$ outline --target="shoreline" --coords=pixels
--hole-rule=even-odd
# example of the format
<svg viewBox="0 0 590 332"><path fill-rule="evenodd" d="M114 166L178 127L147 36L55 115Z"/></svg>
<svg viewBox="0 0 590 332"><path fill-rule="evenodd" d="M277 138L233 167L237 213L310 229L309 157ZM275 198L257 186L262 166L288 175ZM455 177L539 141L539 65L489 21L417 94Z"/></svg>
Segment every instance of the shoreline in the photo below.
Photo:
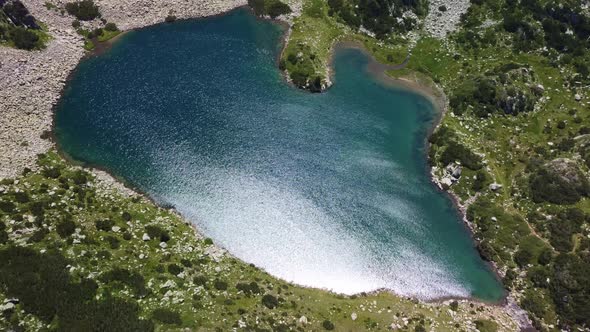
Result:
<svg viewBox="0 0 590 332"><path fill-rule="evenodd" d="M410 60L409 55L401 64L395 65L384 64L376 60L363 44L355 40L351 41L338 41L332 48L329 65L332 66L335 53L342 49L355 49L361 51L369 60L367 67L368 72L384 84L413 93L419 94L430 102L436 111L432 123L426 131L425 137L421 138L424 154L425 163L424 171L434 189L447 197L450 201L454 209L457 216L472 242L474 249L479 253L478 248L479 242L475 238L475 229L473 224L468 220L466 215L468 206L461 203L461 199L452 191L442 189L436 177L432 173L430 168L429 147L428 139L440 125L444 117L448 110L448 99L442 89L433 82L429 82L429 84L424 84L415 79L405 76L398 78L389 76L387 72L404 68ZM488 303L494 303L500 305L507 305L509 301L510 292L505 289L502 284L502 276L497 266L494 262L486 260L480 257L484 263L494 275L495 278L504 290L504 294L501 300L497 302L481 302ZM333 68L329 71L333 72Z"/></svg>
<svg viewBox="0 0 590 332"><path fill-rule="evenodd" d="M54 123L56 114L55 109L59 103L70 79L75 73L76 69L80 62L88 56L93 56L98 54L94 51L84 54L81 44L78 39L78 43L72 43L68 49L70 58L68 60L75 60L75 65L70 67L65 79L57 77L52 78L62 84L59 90L59 95L51 101L49 130L51 131L51 140L46 140L39 138L39 134L46 128L36 128L32 131L37 134L36 140L46 143L38 149L44 152L54 149L69 162L79 167L86 168L93 174L103 182L112 182L112 185L119 184L128 189L134 194L153 202L160 208L165 209L169 209L162 206L147 194L132 186L129 182L114 175L108 170L97 167L88 163L77 161L63 152L55 138ZM413 297L402 296L393 292L388 289L377 289L367 294L378 293L386 291L398 297L414 299L423 303L430 304L436 304L453 300L474 302L495 307L506 307L505 303L491 303L468 297L464 298L448 297L430 300L424 300ZM389 79L394 81L401 86L407 83L406 87L412 91L420 90L425 97L434 97L421 88L419 83L408 80L397 80L388 76L383 72ZM108 45L100 50L103 52L106 51L125 34L129 32L143 29L155 24L146 23L146 25L125 30L119 35L113 39L102 43ZM203 19L226 14L244 6L242 5L237 7L231 8L213 15L192 17L186 17L178 20L197 19ZM279 54L279 59L288 40L288 33L290 29L288 22L280 21L287 25L288 29L286 29L283 39L283 49ZM433 123L432 130L438 127L445 113L441 110L440 115ZM24 162L16 166L21 170L26 167L31 165ZM203 236L197 228L189 221L197 236ZM40 51L28 54L34 58L37 54L45 52L45 49ZM109 179L105 180L100 173L105 173ZM0 121L0 128L4 129L4 123ZM302 286L311 289L319 289L316 287ZM0 177L3 177L2 169L0 169ZM218 247L223 251L228 252L224 248ZM78 59L74 51L78 51ZM23 53L18 50L13 53ZM157 24L164 24L164 22L154 23ZM13 176L19 175L16 171ZM176 213L178 213L173 207L172 210ZM80 49L82 49L81 57L80 54ZM186 222L186 218L181 218ZM426 139L432 131L430 131Z"/></svg>
<svg viewBox="0 0 590 332"><path fill-rule="evenodd" d="M431 88L422 86L417 83L407 80L398 80L387 75L386 71L390 66L381 66L363 47L360 43L352 42L338 42L334 48L334 53L341 49L359 49L371 60L368 65L371 76L377 74L381 82L412 93L418 93L432 103L436 110L439 110L437 105L441 105L446 98L442 92L435 94ZM61 147L55 135L55 120L57 113L58 101L53 108L52 140L58 154L70 163L83 168L104 172L131 191L154 204L160 208L169 210L182 217L182 219L191 224L196 233L202 237L204 236L200 230L177 211L174 205L158 200L146 192L125 179L117 175L109 168L89 162L78 160L67 154ZM382 292L387 292L399 297L415 299L424 303L437 304L455 300L460 301L466 301L499 307L506 305L506 291L498 301L487 301L469 296L453 296L435 297L428 299L398 294L389 288L379 288L353 294L336 293L348 296L358 295L362 293L375 294ZM432 130L438 126L443 114L439 111L434 118L433 125L427 131L427 136L422 139L425 144ZM299 286L314 289L320 289L332 292L330 289L299 284L292 281L288 281ZM90 57L98 55L108 49L109 45L97 54L96 50L91 52ZM280 40L284 47L286 39L287 29ZM217 16L226 15L243 7L239 7ZM220 247L225 252L234 257L226 248ZM429 174L427 170L427 159L426 157L425 174ZM68 82L75 73L75 69L69 77ZM460 220L460 211L456 210L457 216ZM471 231L468 236L473 240ZM434 183L429 182L438 190ZM104 44L111 43L111 39ZM495 274L495 270L489 269ZM291 84L294 89L298 88ZM121 35L127 33L122 31ZM277 60L281 57L279 53ZM204 18L195 18L199 20ZM469 232L468 228L464 229ZM141 29L133 29L136 31Z"/></svg>

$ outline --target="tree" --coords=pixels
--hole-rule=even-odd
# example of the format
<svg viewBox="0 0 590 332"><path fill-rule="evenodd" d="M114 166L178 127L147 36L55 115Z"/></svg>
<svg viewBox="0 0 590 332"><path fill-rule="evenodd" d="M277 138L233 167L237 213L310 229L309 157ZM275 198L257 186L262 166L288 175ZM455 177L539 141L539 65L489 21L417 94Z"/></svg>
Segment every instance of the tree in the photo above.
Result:
<svg viewBox="0 0 590 332"><path fill-rule="evenodd" d="M58 224L56 228L57 233L61 236L59 237L65 238L73 234L75 230L75 224L72 220L68 219L66 219L58 223Z"/></svg>
<svg viewBox="0 0 590 332"><path fill-rule="evenodd" d="M118 28L115 23L109 22L111 23L107 23L104 28L107 31L112 31L110 32L118 31Z"/></svg>
<svg viewBox="0 0 590 332"><path fill-rule="evenodd" d="M10 36L16 48L30 50L34 49L37 45L39 38L36 34L29 30L25 28L20 27L16 27L11 30Z"/></svg>
<svg viewBox="0 0 590 332"><path fill-rule="evenodd" d="M262 297L261 301L264 306L270 309L273 309L278 306L278 301L276 297L270 294L266 294Z"/></svg>
<svg viewBox="0 0 590 332"><path fill-rule="evenodd" d="M92 0L83 0L79 1L67 3L65 7L68 14L75 16L79 20L85 21L89 21L94 19L100 17L100 13L98 8Z"/></svg>

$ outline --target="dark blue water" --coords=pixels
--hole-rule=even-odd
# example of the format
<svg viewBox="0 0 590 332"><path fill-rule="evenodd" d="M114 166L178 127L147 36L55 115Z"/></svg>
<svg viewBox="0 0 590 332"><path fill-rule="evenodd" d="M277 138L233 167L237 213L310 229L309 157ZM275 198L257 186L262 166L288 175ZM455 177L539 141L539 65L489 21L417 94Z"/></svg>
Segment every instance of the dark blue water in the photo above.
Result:
<svg viewBox="0 0 590 332"><path fill-rule="evenodd" d="M502 296L502 288L477 254L449 199L434 189L427 177L423 147L424 137L436 114L431 104L420 95L381 84L365 70L369 59L355 49L341 50L335 55L335 85L324 94L311 94L286 85L275 64L283 29L269 22L258 20L243 10L220 17L160 25L127 34L106 53L82 62L69 84L56 115L56 131L61 148L73 158L108 168L161 202L172 204L210 237L241 259L265 268L270 273L297 283L351 293L387 287L400 294L429 298L449 296L471 296L494 301Z"/></svg>

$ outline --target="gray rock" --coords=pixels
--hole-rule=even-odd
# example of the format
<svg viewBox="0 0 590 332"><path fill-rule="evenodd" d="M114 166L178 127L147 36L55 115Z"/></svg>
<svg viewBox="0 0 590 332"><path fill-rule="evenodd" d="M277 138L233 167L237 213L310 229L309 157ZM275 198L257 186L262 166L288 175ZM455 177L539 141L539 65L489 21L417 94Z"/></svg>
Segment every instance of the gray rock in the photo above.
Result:
<svg viewBox="0 0 590 332"><path fill-rule="evenodd" d="M500 184L493 182L495 183L493 183L489 185L489 189L492 191L496 191L502 188L503 186Z"/></svg>

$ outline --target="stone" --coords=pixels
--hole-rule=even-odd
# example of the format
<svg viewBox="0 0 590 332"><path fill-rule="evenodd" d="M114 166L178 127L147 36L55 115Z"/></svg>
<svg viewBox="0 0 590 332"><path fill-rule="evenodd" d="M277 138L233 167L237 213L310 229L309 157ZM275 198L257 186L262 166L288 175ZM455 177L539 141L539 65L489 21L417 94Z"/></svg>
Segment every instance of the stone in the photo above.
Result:
<svg viewBox="0 0 590 332"><path fill-rule="evenodd" d="M5 311L13 310L15 308L15 304L11 302L9 302L0 306L0 311L4 312Z"/></svg>
<svg viewBox="0 0 590 332"><path fill-rule="evenodd" d="M177 286L175 282L173 280L169 280L165 282L161 287L162 288L175 288Z"/></svg>
<svg viewBox="0 0 590 332"><path fill-rule="evenodd" d="M142 240L145 241L149 241L151 239L149 235L146 233L144 233L142 237Z"/></svg>
<svg viewBox="0 0 590 332"><path fill-rule="evenodd" d="M112 229L113 232L119 232L121 228L118 226L113 226Z"/></svg>
<svg viewBox="0 0 590 332"><path fill-rule="evenodd" d="M444 188L446 188L450 187L453 183L452 179L449 177L445 177L440 181L444 190Z"/></svg>
<svg viewBox="0 0 590 332"><path fill-rule="evenodd" d="M159 246L163 249L166 249L167 247L167 243L165 242L160 242Z"/></svg>
<svg viewBox="0 0 590 332"><path fill-rule="evenodd" d="M489 189L492 191L496 191L502 188L502 185L494 182L495 183L493 183L489 185Z"/></svg>
<svg viewBox="0 0 590 332"><path fill-rule="evenodd" d="M351 315L351 318L354 322L357 318L357 315L354 311Z"/></svg>
<svg viewBox="0 0 590 332"><path fill-rule="evenodd" d="M308 321L306 317L307 316L301 316L298 321L299 321L300 324L305 325L309 322Z"/></svg>
<svg viewBox="0 0 590 332"><path fill-rule="evenodd" d="M575 94L574 99L577 101L581 101L582 97L580 94Z"/></svg>

